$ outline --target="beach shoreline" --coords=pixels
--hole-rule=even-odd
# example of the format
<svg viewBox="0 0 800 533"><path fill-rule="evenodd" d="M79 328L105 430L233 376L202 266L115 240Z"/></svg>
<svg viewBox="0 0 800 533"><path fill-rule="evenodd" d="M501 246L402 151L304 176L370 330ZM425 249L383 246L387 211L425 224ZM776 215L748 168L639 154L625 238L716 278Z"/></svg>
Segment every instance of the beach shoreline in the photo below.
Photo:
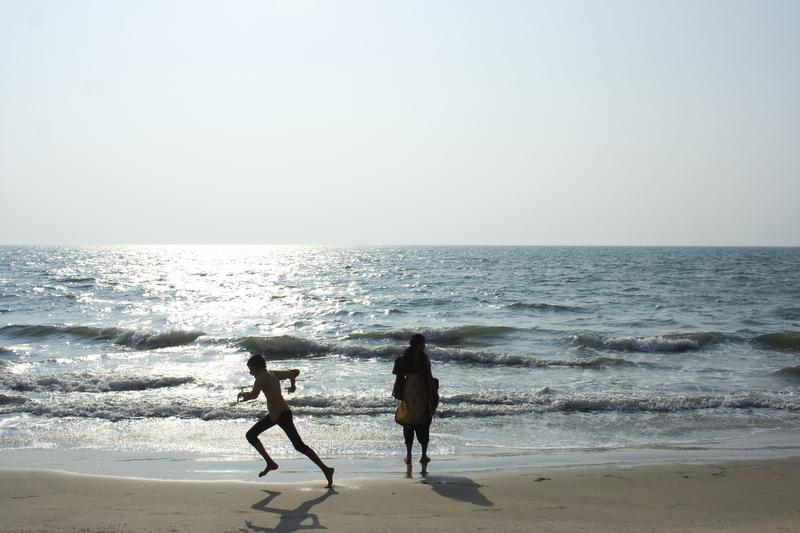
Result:
<svg viewBox="0 0 800 533"><path fill-rule="evenodd" d="M325 529L331 531L549 531L799 531L800 511L795 501L800 485L800 457L771 460L748 460L700 464L679 463L645 466L543 467L454 474L444 473L433 462L426 476L420 474L420 465L415 463L410 479L401 474L379 478L341 477L331 492L323 488L323 480L292 483L271 479L258 482L226 481L170 481L87 475L41 470L0 470L0 512L4 518L0 530L11 533L46 531L124 532L131 531L295 531L299 529Z"/></svg>
<svg viewBox="0 0 800 533"><path fill-rule="evenodd" d="M482 475L530 469L621 468L678 464L705 465L723 462L784 460L800 457L799 433L796 429L769 431L724 441L643 447L534 449L468 448L456 453L440 454L432 453L434 470L451 475ZM81 448L13 448L3 450L0 470L49 470L69 473L143 479L183 481L257 481L256 473L261 470L263 461L254 450L247 453L203 454L192 451L144 450ZM404 472L402 442L398 438L396 454L392 455L320 455L325 461L336 468L340 479L391 479ZM297 452L273 454L281 468L271 474L273 481L281 483L314 482L321 474L316 466ZM415 461L420 449L415 447Z"/></svg>

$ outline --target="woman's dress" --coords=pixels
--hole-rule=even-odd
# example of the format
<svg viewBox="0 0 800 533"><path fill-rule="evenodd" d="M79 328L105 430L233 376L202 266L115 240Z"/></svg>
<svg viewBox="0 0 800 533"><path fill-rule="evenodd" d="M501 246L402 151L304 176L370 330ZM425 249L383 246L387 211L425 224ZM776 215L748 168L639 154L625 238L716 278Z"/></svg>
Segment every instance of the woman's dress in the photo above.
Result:
<svg viewBox="0 0 800 533"><path fill-rule="evenodd" d="M430 407L429 394L421 375L414 373L405 374L405 384L403 389L402 400L395 413L395 421L400 424L407 427L426 426L430 421Z"/></svg>
<svg viewBox="0 0 800 533"><path fill-rule="evenodd" d="M393 373L397 375L401 383L402 392L399 398L401 402L395 413L395 421L406 427L421 427L429 425L433 416L432 401L432 379L430 367L430 360L424 353L419 360L403 357L399 358L395 363Z"/></svg>

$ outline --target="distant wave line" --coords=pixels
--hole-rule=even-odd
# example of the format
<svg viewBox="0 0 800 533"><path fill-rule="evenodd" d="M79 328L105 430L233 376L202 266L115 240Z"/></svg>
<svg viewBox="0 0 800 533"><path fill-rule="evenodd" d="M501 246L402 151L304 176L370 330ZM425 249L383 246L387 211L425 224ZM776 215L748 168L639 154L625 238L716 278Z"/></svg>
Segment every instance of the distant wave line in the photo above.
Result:
<svg viewBox="0 0 800 533"><path fill-rule="evenodd" d="M551 390L530 394L508 394L486 391L474 394L442 396L437 416L448 418L475 418L540 413L541 414L583 412L661 413L721 409L737 410L748 409L765 409L794 412L800 412L800 402L786 398L769 398L750 393L710 396L631 396L627 397L583 396L561 396ZM179 402L159 403L151 398L142 398L125 401L40 401L18 396L0 395L0 414L24 413L52 417L98 418L116 421L130 419L175 418L210 420L251 419L260 411L243 404L229 404L225 406L199 405L195 402ZM353 396L334 398L322 396L292 397L288 402L296 414L322 417L359 415L376 416L387 416L393 413L398 402L388 397L373 397Z"/></svg>
<svg viewBox="0 0 800 533"><path fill-rule="evenodd" d="M120 377L115 374L104 375L88 373L78 374L64 373L60 374L33 376L17 375L12 374L0 376L0 382L4 387L17 392L92 392L96 393L113 392L138 391L179 386L196 382L194 377L186 376L136 376Z"/></svg>
<svg viewBox="0 0 800 533"><path fill-rule="evenodd" d="M35 338L54 337L68 335L94 340L111 341L116 344L128 346L135 349L147 350L186 345L193 343L201 336L206 335L200 331L172 330L161 332L134 330L111 327L75 326L21 325L10 325L0 329L0 334L15 337L26 338Z"/></svg>

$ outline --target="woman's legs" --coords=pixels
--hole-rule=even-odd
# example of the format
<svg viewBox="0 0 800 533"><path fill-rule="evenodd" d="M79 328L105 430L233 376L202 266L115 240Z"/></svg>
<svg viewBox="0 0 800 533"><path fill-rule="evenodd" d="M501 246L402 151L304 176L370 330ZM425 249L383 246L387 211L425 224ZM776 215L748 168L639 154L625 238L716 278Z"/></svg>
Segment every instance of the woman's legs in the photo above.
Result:
<svg viewBox="0 0 800 533"><path fill-rule="evenodd" d="M412 450L414 435L416 434L417 439L420 444L422 449L421 462L425 463L429 462L430 459L427 454L427 449L429 441L429 434L430 422L422 426L412 427L403 426L404 441L407 451L405 461L408 465L411 461Z"/></svg>
<svg viewBox="0 0 800 533"><path fill-rule="evenodd" d="M403 426L403 430L404 440L406 446L407 452L405 460L407 464L411 464L411 456L414 437L414 429L409 427Z"/></svg>
<svg viewBox="0 0 800 533"><path fill-rule="evenodd" d="M421 427L416 429L417 440L420 444L422 449L422 453L421 457L420 462L425 463L431 461L427 454L427 449L429 441L429 435L430 423L428 423Z"/></svg>

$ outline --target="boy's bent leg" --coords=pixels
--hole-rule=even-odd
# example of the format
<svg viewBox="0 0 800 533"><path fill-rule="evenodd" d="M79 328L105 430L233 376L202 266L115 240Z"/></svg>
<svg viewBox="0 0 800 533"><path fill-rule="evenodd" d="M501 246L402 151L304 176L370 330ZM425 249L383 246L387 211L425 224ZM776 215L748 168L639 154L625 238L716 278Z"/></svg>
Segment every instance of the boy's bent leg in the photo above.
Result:
<svg viewBox="0 0 800 533"><path fill-rule="evenodd" d="M251 445L257 450L267 463L267 467L259 473L259 477L262 477L270 471L278 468L278 464L272 459L266 451L258 436L259 435L266 430L275 425L275 422L270 419L269 414L257 422L246 434L246 438Z"/></svg>
<svg viewBox="0 0 800 533"><path fill-rule="evenodd" d="M296 450L305 455L321 469L328 482L327 487L329 488L333 486L333 480L334 468L326 466L314 450L304 443L301 438L294 425L291 412L287 411L278 416L277 423L284 431Z"/></svg>

